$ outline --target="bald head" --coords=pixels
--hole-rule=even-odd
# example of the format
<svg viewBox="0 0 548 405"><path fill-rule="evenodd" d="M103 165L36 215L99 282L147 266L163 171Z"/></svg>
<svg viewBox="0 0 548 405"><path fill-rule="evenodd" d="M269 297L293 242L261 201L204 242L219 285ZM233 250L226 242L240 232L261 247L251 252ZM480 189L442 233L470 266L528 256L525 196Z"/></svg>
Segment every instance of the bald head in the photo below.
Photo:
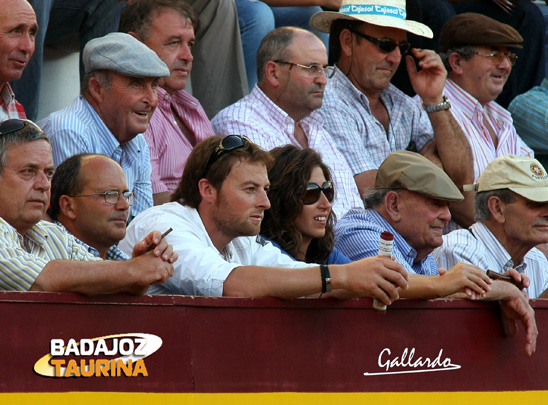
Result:
<svg viewBox="0 0 548 405"><path fill-rule="evenodd" d="M126 224L129 213L129 204L123 194L128 191L125 175L120 165L107 156L94 154L83 154L70 157L58 167L52 180L53 194L51 199L56 198L55 205L52 201L52 209L57 205L58 211L57 218L74 236L98 250L103 259L111 245L117 244L125 236ZM71 178L75 180L71 186Z"/></svg>

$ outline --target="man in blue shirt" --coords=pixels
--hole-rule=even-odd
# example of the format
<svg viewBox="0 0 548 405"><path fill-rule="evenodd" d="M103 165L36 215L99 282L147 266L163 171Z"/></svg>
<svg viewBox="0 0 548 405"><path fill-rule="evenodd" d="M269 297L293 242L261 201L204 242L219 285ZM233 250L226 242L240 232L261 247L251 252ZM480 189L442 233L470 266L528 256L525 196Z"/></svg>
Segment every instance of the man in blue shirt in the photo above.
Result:
<svg viewBox="0 0 548 405"><path fill-rule="evenodd" d="M81 95L65 108L52 114L40 123L43 129L50 137L54 162L56 166L72 155L80 153L102 153L112 158L123 167L129 190L135 193L135 203L129 215L134 216L153 205L151 181L151 165L148 147L142 133L146 131L151 117L158 103L157 93L158 79L169 75L169 69L151 49L130 35L122 33L113 33L92 40L85 46L83 58L86 75L81 90Z"/></svg>

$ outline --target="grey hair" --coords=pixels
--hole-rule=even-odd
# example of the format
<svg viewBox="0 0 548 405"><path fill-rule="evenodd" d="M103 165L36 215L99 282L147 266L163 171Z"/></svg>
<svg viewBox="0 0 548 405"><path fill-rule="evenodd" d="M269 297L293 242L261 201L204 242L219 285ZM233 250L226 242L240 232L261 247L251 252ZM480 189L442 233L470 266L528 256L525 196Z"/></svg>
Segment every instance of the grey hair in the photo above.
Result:
<svg viewBox="0 0 548 405"><path fill-rule="evenodd" d="M489 220L492 216L488 206L488 202L491 197L497 197L504 203L510 203L514 201L515 197L514 193L509 189L499 189L495 190L480 192L476 193L475 198L474 204L475 212L475 221L478 222Z"/></svg>
<svg viewBox="0 0 548 405"><path fill-rule="evenodd" d="M0 135L0 177L3 173L3 169L7 162L9 148L42 139L50 143L50 139L36 124L31 121L28 121L32 124L27 124L22 128L18 130L6 133Z"/></svg>
<svg viewBox="0 0 548 405"><path fill-rule="evenodd" d="M81 88L81 95L85 95L89 94L89 83L92 78L94 78L106 88L107 90L111 88L111 77L108 70L98 70L96 71L88 72L85 76Z"/></svg>
<svg viewBox="0 0 548 405"><path fill-rule="evenodd" d="M402 190L400 189L389 188L387 189L370 189L366 191L363 198L364 202L365 208L375 208L383 204L386 197L388 193L392 191L397 192Z"/></svg>
<svg viewBox="0 0 548 405"><path fill-rule="evenodd" d="M477 50L475 46L469 45L458 47L459 48L450 49L445 52L440 52L440 56L443 63L448 73L452 71L449 61L449 56L453 53L457 53L461 55L464 60L470 60L475 54Z"/></svg>

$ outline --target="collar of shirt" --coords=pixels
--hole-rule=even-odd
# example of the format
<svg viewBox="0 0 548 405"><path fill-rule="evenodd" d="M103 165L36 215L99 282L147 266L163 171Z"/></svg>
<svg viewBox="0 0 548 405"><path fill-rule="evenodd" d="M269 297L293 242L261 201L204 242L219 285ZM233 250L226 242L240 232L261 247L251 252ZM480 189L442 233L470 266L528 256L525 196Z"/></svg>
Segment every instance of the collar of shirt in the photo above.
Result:
<svg viewBox="0 0 548 405"><path fill-rule="evenodd" d="M499 268L493 270L505 272L510 269L514 268L520 273L525 271L527 264L523 261L516 266L513 262L510 255L490 230L482 222L477 222L470 227L472 234L487 246L486 253L491 255L492 261L498 264Z"/></svg>
<svg viewBox="0 0 548 405"><path fill-rule="evenodd" d="M30 241L43 247L47 242L47 233L40 225L41 221L36 224L32 227L23 235L19 234L19 232L10 224L2 218L0 216L0 224L4 225L13 231L14 235L16 235L22 245L26 247L26 241Z"/></svg>
<svg viewBox="0 0 548 405"><path fill-rule="evenodd" d="M172 94L170 94L164 89L158 86L157 90L158 98L158 108L165 109L171 108L171 106L183 105L187 108L197 110L200 105L199 101L183 89Z"/></svg>
<svg viewBox="0 0 548 405"><path fill-rule="evenodd" d="M494 101L487 103L485 107L480 104L479 101L450 79L447 78L444 91L450 100L457 104L462 113L471 120L476 116L480 118L485 114L489 117L493 117L500 126L508 122L512 122L511 115L507 110L500 106Z"/></svg>
<svg viewBox="0 0 548 405"><path fill-rule="evenodd" d="M540 88L546 92L548 92L548 78L544 78L540 86Z"/></svg>
<svg viewBox="0 0 548 405"><path fill-rule="evenodd" d="M9 83L5 83L0 93L0 101L1 105L7 106L15 100L15 95Z"/></svg>
<svg viewBox="0 0 548 405"><path fill-rule="evenodd" d="M143 134L139 134L129 141L121 144L99 116L97 112L89 102L80 94L79 99L83 105L85 110L87 110L97 130L98 135L98 140L101 144L101 148L104 152L103 153L111 157L124 153L124 159L128 159L128 162L132 162L141 151L138 145L137 138ZM123 162L119 161L117 162L121 164Z"/></svg>
<svg viewBox="0 0 548 405"><path fill-rule="evenodd" d="M369 100L365 94L357 88L345 74L335 64L335 72L332 78L328 80L327 86L331 86L332 91L339 92L342 94L346 94L350 93L353 94L353 98L360 101L364 108L371 114ZM394 104L395 93L400 92L395 86L390 83L388 87L382 91L380 97L389 112Z"/></svg>
<svg viewBox="0 0 548 405"><path fill-rule="evenodd" d="M74 239L77 243L81 245L90 253L96 257L100 257L98 250L93 247L90 246L73 235ZM70 233L62 223L56 220L54 222L55 224L66 232L70 234Z"/></svg>
<svg viewBox="0 0 548 405"><path fill-rule="evenodd" d="M385 218L374 209L367 209L368 214L373 222L380 226L385 228L394 235L394 243L397 247L400 252L405 256L411 266L415 261L417 255L417 251L411 247L407 241L399 234Z"/></svg>
<svg viewBox="0 0 548 405"><path fill-rule="evenodd" d="M292 140L294 137L294 133L296 122L282 109L273 102L262 90L257 84L248 97L264 106L264 111L272 122L281 126L282 127L289 127L291 131L287 134ZM309 136L309 132L313 127L318 128L323 127L323 120L321 116L317 111L313 111L311 114L300 120L303 129Z"/></svg>

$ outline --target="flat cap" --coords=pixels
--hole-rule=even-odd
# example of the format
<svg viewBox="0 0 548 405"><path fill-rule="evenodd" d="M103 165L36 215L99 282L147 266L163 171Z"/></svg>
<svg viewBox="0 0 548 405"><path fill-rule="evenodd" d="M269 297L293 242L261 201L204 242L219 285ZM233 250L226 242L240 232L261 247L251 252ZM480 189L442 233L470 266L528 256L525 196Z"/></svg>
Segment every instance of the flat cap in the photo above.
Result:
<svg viewBox="0 0 548 405"><path fill-rule="evenodd" d="M400 150L392 153L385 159L378 169L374 186L375 189L406 189L431 198L450 201L462 201L464 198L457 187L445 172L425 157L418 153L404 150Z"/></svg>
<svg viewBox="0 0 548 405"><path fill-rule="evenodd" d="M482 192L495 190L508 189L524 197L529 200L537 202L548 202L548 174L545 169L538 160L529 157L510 155L505 155L495 159L488 165L480 176L477 184L464 186L464 191L473 191Z"/></svg>
<svg viewBox="0 0 548 405"><path fill-rule="evenodd" d="M482 14L472 13L463 13L450 18L443 27L440 34L440 52L446 52L451 49L468 45L502 46L512 48L522 48L523 37L515 29L508 25L499 22Z"/></svg>
<svg viewBox="0 0 548 405"><path fill-rule="evenodd" d="M83 53L83 61L86 74L93 71L102 70L112 71L125 76L140 78L143 77L165 77L170 75L170 71L163 61L158 57L156 53L131 35L124 33L114 32L102 37L91 40L85 45Z"/></svg>

